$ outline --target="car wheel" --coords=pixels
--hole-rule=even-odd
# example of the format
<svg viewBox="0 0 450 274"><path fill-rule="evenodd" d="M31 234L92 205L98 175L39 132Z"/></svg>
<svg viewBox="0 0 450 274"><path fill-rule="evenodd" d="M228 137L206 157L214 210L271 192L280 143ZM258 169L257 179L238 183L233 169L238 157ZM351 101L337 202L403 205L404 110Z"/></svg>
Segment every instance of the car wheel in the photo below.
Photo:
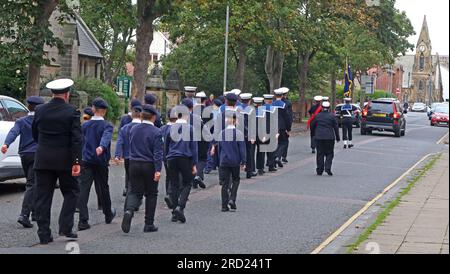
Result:
<svg viewBox="0 0 450 274"><path fill-rule="evenodd" d="M401 134L401 129L400 128L396 130L395 133L395 137L399 138L399 137L403 136Z"/></svg>

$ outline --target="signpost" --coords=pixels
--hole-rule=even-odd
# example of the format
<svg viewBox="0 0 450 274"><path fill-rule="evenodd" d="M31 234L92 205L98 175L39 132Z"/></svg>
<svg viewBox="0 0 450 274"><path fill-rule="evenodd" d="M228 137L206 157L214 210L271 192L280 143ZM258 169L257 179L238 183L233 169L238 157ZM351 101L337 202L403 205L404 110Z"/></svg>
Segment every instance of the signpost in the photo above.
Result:
<svg viewBox="0 0 450 274"><path fill-rule="evenodd" d="M363 90L365 90L365 93L368 94L374 94L375 89L374 88L374 80L375 80L373 76L372 76L365 75L361 77L362 87Z"/></svg>
<svg viewBox="0 0 450 274"><path fill-rule="evenodd" d="M127 98L130 98L131 94L132 86L132 77L128 76L119 76L117 79L117 90L116 92L120 95L124 94L123 95Z"/></svg>

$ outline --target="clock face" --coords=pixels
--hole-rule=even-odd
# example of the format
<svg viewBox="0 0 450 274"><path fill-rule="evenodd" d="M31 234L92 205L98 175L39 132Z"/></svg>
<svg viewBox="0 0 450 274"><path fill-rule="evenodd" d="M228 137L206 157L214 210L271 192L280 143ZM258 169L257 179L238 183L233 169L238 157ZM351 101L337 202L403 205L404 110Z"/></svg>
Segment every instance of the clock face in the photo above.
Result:
<svg viewBox="0 0 450 274"><path fill-rule="evenodd" d="M423 52L422 53L426 51L426 49L427 49L425 45L420 45L419 50L421 51L419 52Z"/></svg>

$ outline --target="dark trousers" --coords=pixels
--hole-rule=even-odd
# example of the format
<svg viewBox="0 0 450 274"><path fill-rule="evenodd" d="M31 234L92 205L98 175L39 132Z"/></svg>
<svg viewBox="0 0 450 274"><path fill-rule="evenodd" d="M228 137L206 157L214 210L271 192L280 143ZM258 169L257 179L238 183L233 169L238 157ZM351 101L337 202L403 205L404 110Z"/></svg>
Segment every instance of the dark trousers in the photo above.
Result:
<svg viewBox="0 0 450 274"><path fill-rule="evenodd" d="M171 199L175 207L185 208L189 197L192 186L193 175L192 172L193 163L192 159L188 158L176 158L168 160L168 175L170 180L171 186Z"/></svg>
<svg viewBox="0 0 450 274"><path fill-rule="evenodd" d="M170 178L168 174L168 166L167 161L164 161L164 166L166 171L166 175L165 186L166 196L169 196L170 197L172 190L171 192L171 187Z"/></svg>
<svg viewBox="0 0 450 274"><path fill-rule="evenodd" d="M321 173L325 171L331 171L333 159L334 159L334 153L335 141L333 140L317 140L317 172Z"/></svg>
<svg viewBox="0 0 450 274"><path fill-rule="evenodd" d="M317 148L317 143L314 135L312 131L311 131L310 135L311 143L311 149L314 150Z"/></svg>
<svg viewBox="0 0 450 274"><path fill-rule="evenodd" d="M251 174L251 173L255 172L256 168L255 155L256 149L256 145L251 143L252 142L248 141L246 143L246 170L247 174Z"/></svg>
<svg viewBox="0 0 450 274"><path fill-rule="evenodd" d="M34 213L35 199L35 174L33 166L34 166L34 162L35 154L33 153L29 153L21 155L21 161L23 170L26 177L26 188L23 199L21 213L20 215L28 218L33 211Z"/></svg>
<svg viewBox="0 0 450 274"><path fill-rule="evenodd" d="M260 148L261 144L258 144L257 147L256 166L257 169L260 170L264 170L265 166L265 161L267 156L267 166L270 167L275 167L275 157L276 153L274 152L261 152Z"/></svg>
<svg viewBox="0 0 450 274"><path fill-rule="evenodd" d="M91 188L94 181L97 185L99 189L99 193L98 197L100 198L103 209L104 216L109 218L112 214L111 209L111 200L109 186L108 182L109 176L109 170L108 166L92 165L94 164L83 163L81 172L80 181L80 186L79 209L79 218L81 222L87 222L89 219L88 204L90 193Z"/></svg>
<svg viewBox="0 0 450 274"><path fill-rule="evenodd" d="M154 182L155 168L154 163L148 162L140 162L130 160L130 189L128 193L125 207L127 211L134 212L136 208L138 208L142 202L144 195L145 197L145 225L153 225L154 221L158 195L158 182Z"/></svg>
<svg viewBox="0 0 450 274"><path fill-rule="evenodd" d="M282 130L279 132L278 145L275 157L279 160L286 157L283 156L285 151L287 151L287 149L289 142L288 134L287 134L286 130Z"/></svg>
<svg viewBox="0 0 450 274"><path fill-rule="evenodd" d="M218 153L216 153L213 155L211 155L211 148L213 147L212 143L211 143L208 150L207 163L205 170L207 170L209 173L212 169L213 170L217 169L218 161Z"/></svg>
<svg viewBox="0 0 450 274"><path fill-rule="evenodd" d="M36 181L35 196L36 197L35 210L38 227L38 234L41 239L47 239L51 236L50 223L51 210L54 191L57 182L59 179L60 190L62 193L64 199L59 218L59 232L64 233L71 233L74 223L74 218L79 192L79 187L78 182L73 176L72 178L71 170L64 171L44 170L35 170Z"/></svg>
<svg viewBox="0 0 450 274"><path fill-rule="evenodd" d="M344 117L342 126L343 134L343 140L346 141L352 141L353 139L353 122L351 118L345 118Z"/></svg>
<svg viewBox="0 0 450 274"><path fill-rule="evenodd" d="M221 195L222 197L222 205L224 208L227 207L230 200L235 202L237 198L237 194L240 183L240 167L219 167L219 180L222 187Z"/></svg>
<svg viewBox="0 0 450 274"><path fill-rule="evenodd" d="M124 161L125 177L125 189L128 193L129 186L130 184L129 169L129 165L130 161L129 159L125 159Z"/></svg>
<svg viewBox="0 0 450 274"><path fill-rule="evenodd" d="M207 160L205 159L199 159L197 165L197 176L201 178L203 181L204 179L204 171L207 164Z"/></svg>
<svg viewBox="0 0 450 274"><path fill-rule="evenodd" d="M290 136L288 136L286 142L284 149L282 152L282 157L283 159L287 159L289 148L290 140Z"/></svg>

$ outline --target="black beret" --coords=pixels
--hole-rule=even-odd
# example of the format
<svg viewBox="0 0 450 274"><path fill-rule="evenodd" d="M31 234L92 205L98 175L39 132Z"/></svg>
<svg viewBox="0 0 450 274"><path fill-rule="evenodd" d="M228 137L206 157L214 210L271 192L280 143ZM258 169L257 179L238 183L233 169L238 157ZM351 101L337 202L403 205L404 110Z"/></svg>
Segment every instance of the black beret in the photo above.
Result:
<svg viewBox="0 0 450 274"><path fill-rule="evenodd" d="M223 103L221 100L217 99L215 99L214 102L215 105L219 107L224 104Z"/></svg>
<svg viewBox="0 0 450 274"><path fill-rule="evenodd" d="M90 116L94 116L94 113L91 107L86 107L83 111L83 113Z"/></svg>
<svg viewBox="0 0 450 274"><path fill-rule="evenodd" d="M135 99L133 99L130 103L131 108L133 108L137 106L140 106L141 108L142 104L139 100Z"/></svg>
<svg viewBox="0 0 450 274"><path fill-rule="evenodd" d="M193 108L194 104L193 105L193 100L189 98L186 98L182 100L181 104L190 109Z"/></svg>
<svg viewBox="0 0 450 274"><path fill-rule="evenodd" d="M45 103L44 99L42 97L36 96L31 96L27 98L27 103L30 105L40 105Z"/></svg>
<svg viewBox="0 0 450 274"><path fill-rule="evenodd" d="M142 107L144 113L150 113L148 114L158 115L159 113L155 107L151 105L147 104Z"/></svg>
<svg viewBox="0 0 450 274"><path fill-rule="evenodd" d="M229 101L238 101L238 97L237 95L233 93L230 93L226 95L226 99Z"/></svg>
<svg viewBox="0 0 450 274"><path fill-rule="evenodd" d="M95 108L102 109L107 109L109 108L108 104L104 99L100 98L96 98L96 100L95 98L92 104Z"/></svg>
<svg viewBox="0 0 450 274"><path fill-rule="evenodd" d="M155 95L151 94L146 94L144 100L146 105L147 104L154 105L156 103L157 99Z"/></svg>

